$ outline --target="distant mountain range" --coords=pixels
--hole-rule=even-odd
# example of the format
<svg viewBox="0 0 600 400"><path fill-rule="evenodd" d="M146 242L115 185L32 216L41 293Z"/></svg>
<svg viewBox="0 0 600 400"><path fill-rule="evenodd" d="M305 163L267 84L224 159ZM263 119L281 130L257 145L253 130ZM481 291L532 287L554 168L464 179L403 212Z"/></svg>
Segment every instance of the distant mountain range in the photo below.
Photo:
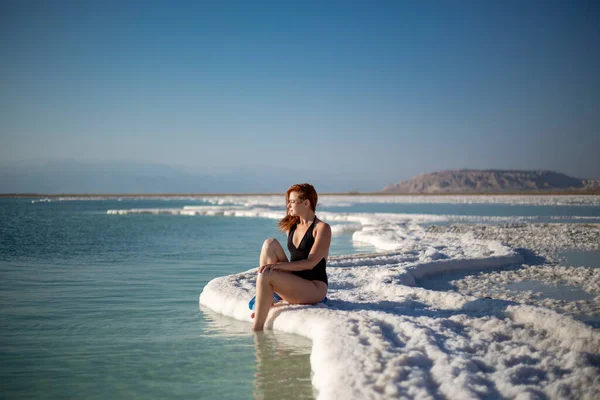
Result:
<svg viewBox="0 0 600 400"><path fill-rule="evenodd" d="M574 178L561 173L543 170L539 171L493 170L475 170L463 169L461 170L451 170L419 175L409 180L386 186L381 192L388 193L412 193L416 194L439 193L492 193L515 192L548 192L585 191L600 192L600 180L582 179Z"/></svg>
<svg viewBox="0 0 600 400"><path fill-rule="evenodd" d="M188 167L175 167L163 164L127 161L36 160L8 163L0 163L0 193L75 194L152 194L225 193L283 193L292 183L311 182L319 191L338 192L346 192L354 190L374 190L378 185L365 179L350 178L323 171L299 171L281 167L277 168L257 165L216 168Z"/></svg>
<svg viewBox="0 0 600 400"><path fill-rule="evenodd" d="M37 194L189 194L212 193L282 193L293 183L310 182L321 192L372 192L383 183L365 178L358 178L349 174L336 174L323 171L299 171L286 168L276 168L265 166L241 166L224 168L176 167L162 164L126 161L37 160L7 163L0 163L0 193ZM583 180L550 171L470 170L465 169L424 174L403 182L386 186L381 193L481 193L567 191L594 191L600 193L600 180Z"/></svg>

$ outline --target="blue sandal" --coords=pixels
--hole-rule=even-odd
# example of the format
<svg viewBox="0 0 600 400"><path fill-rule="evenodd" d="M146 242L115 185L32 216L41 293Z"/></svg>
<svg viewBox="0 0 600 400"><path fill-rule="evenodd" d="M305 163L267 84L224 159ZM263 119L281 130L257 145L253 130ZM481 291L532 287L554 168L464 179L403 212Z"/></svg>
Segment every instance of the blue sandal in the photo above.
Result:
<svg viewBox="0 0 600 400"><path fill-rule="evenodd" d="M254 296L250 301L248 305L248 306L250 310L254 310L255 306L256 296ZM275 303L279 301L283 300L278 294L274 292L273 295L273 302Z"/></svg>

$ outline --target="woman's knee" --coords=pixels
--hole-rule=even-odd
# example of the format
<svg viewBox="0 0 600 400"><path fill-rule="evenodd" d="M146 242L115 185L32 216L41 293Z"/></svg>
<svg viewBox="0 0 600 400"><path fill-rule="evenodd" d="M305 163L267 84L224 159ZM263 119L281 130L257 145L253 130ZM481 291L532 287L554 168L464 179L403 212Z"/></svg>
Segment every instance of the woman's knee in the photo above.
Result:
<svg viewBox="0 0 600 400"><path fill-rule="evenodd" d="M258 273L256 285L260 287L267 285L271 285L271 280L272 282L271 275L267 273L260 273L259 275Z"/></svg>
<svg viewBox="0 0 600 400"><path fill-rule="evenodd" d="M273 238L269 238L265 240L263 244L263 249L273 249L277 247L281 247L281 246L277 239Z"/></svg>

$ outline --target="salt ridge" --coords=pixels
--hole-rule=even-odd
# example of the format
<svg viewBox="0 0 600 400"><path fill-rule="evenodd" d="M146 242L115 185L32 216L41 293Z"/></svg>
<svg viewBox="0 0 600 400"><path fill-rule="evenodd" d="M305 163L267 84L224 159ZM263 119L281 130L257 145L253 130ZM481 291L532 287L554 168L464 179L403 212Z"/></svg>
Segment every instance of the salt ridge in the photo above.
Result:
<svg viewBox="0 0 600 400"><path fill-rule="evenodd" d="M519 261L520 255L498 249L491 258L454 260L432 260L422 253L405 256L398 254L350 258L338 257L328 269L330 285L328 306L278 305L272 309L266 323L266 329L275 329L308 337L312 340L311 365L314 372L313 381L321 399L348 398L448 397L457 398L515 397L527 392L531 396L545 395L553 397L597 398L600 388L594 384L600 377L594 358L585 354L597 355L600 348L600 334L588 326L544 308L521 305L506 301L482 299L453 292L436 292L408 285L418 277L454 268L494 268ZM225 315L250 322L246 301L254 294L256 268L240 274L214 279L204 289L200 297L201 304Z"/></svg>

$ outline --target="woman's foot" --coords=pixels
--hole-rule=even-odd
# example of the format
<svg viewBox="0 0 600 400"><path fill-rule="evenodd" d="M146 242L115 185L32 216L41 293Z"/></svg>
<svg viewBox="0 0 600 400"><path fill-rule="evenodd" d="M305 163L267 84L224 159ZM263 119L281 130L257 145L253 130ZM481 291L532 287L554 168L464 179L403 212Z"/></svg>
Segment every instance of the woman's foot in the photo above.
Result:
<svg viewBox="0 0 600 400"><path fill-rule="evenodd" d="M255 317L255 312L253 311L250 316L251 319L254 319ZM271 305L272 308L275 304L276 304L280 302L281 300L277 302L273 302Z"/></svg>

